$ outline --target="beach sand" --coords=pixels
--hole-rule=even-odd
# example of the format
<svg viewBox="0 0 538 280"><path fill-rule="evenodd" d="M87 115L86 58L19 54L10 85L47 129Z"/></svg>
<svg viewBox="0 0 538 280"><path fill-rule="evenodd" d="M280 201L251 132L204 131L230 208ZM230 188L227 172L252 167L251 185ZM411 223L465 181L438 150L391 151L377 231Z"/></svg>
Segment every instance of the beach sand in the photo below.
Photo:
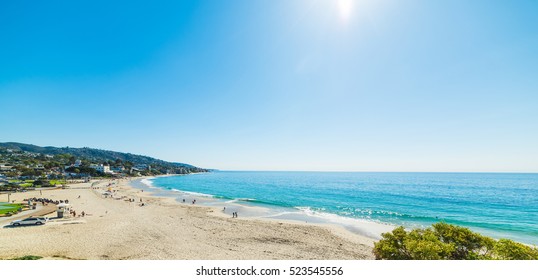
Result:
<svg viewBox="0 0 538 280"><path fill-rule="evenodd" d="M38 191L11 194L11 199L21 203L24 198L42 197L57 200L68 199L71 207L79 214L84 211L88 214L84 217L72 217L61 219L53 219L44 226L6 227L12 219L0 218L0 259L7 259L29 255L41 256L47 259L139 259L162 260L201 259L205 260L216 259L236 260L247 259L277 260L292 259L326 260L331 259L373 259L372 249L373 240L349 232L336 226L308 225L292 222L239 218L232 218L215 208L178 203L173 198L157 197L129 186L129 180L115 180L111 187L107 187L112 181L107 180L93 183L100 189L90 189L91 183L75 184L68 189L44 190L40 196ZM116 198L106 198L101 194L110 188ZM7 194L0 194L0 201L7 201ZM144 202L145 206L140 206L140 198ZM49 217L55 217L57 213L51 213ZM136 202L128 202L132 198Z"/></svg>

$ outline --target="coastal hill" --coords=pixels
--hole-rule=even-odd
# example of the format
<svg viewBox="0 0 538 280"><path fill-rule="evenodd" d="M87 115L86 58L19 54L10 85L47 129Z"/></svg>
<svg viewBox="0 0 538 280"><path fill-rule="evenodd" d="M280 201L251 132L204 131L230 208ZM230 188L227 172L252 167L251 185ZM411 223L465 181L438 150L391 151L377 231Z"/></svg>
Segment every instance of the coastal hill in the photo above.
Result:
<svg viewBox="0 0 538 280"><path fill-rule="evenodd" d="M41 147L35 145L12 142L0 143L0 154L2 155L1 162L9 161L10 158L14 158L10 154L23 152L34 154L34 159L38 160L43 157L55 159L62 156L72 162L64 162L68 164L74 164L76 160L80 160L84 163L90 164L109 164L110 166L121 165L126 167L147 166L151 166L151 169L160 173L171 173L180 174L202 172L207 172L208 170L184 163L170 162L146 156L91 148L85 147L81 148L63 147Z"/></svg>

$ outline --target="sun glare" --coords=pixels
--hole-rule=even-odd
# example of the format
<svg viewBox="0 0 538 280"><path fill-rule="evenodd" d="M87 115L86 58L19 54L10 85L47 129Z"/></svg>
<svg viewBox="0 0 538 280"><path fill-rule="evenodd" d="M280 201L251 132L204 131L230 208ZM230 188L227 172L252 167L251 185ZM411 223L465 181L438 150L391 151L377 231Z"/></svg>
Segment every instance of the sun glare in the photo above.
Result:
<svg viewBox="0 0 538 280"><path fill-rule="evenodd" d="M344 21L348 21L349 17L350 19L352 9L353 7L353 0L338 0L338 6L340 14L341 19Z"/></svg>

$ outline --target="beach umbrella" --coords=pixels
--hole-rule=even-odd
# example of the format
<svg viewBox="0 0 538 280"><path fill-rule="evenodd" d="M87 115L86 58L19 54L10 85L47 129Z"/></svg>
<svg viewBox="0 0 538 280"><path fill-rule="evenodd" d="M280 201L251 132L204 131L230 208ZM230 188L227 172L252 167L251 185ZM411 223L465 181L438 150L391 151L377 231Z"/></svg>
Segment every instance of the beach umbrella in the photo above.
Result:
<svg viewBox="0 0 538 280"><path fill-rule="evenodd" d="M64 208L70 205L65 203L61 203L56 206L59 208Z"/></svg>

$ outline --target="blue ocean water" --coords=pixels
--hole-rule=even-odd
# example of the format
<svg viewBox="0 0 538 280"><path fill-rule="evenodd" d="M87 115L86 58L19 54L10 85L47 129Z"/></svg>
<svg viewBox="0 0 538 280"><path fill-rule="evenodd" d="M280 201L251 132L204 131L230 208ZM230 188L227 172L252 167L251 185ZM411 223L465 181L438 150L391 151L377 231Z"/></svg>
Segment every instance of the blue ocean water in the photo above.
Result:
<svg viewBox="0 0 538 280"><path fill-rule="evenodd" d="M538 174L476 173L376 173L356 172L350 173L330 172L230 172L219 171L215 172L183 176L160 177L153 179L154 186L164 188L211 195L224 200L239 200L243 203L254 204L259 206L300 209L322 214L327 213L350 218L368 220L395 225L403 225L410 228L427 226L440 221L467 227L496 238L508 238L530 244L538 244Z"/></svg>

